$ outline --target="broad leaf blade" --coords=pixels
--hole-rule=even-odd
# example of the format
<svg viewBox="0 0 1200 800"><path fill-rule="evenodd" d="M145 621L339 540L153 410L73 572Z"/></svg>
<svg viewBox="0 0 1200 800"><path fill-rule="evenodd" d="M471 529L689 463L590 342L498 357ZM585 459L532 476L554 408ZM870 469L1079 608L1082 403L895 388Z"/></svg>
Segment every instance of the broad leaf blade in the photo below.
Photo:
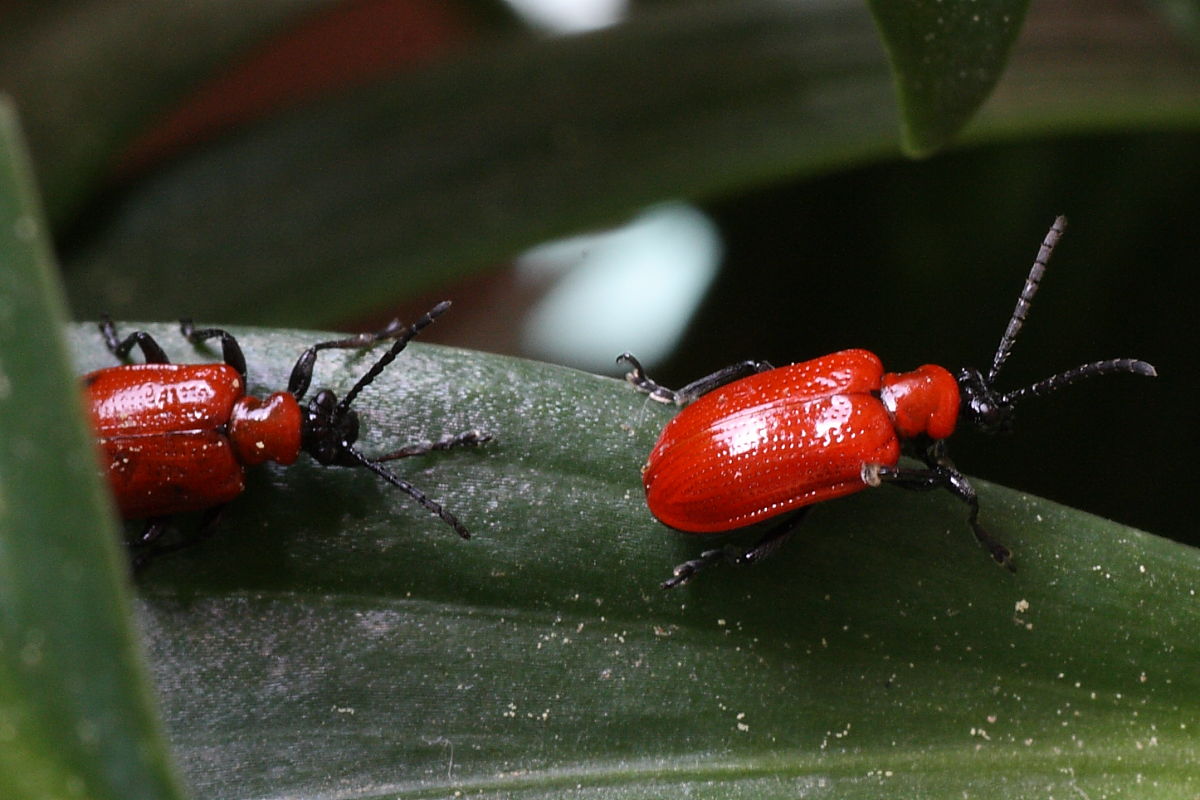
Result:
<svg viewBox="0 0 1200 800"><path fill-rule="evenodd" d="M984 522L1017 553L1017 575L995 568L970 538L961 504L948 496L883 489L821 506L779 556L753 569L716 569L675 593L657 589L672 565L711 543L664 530L644 509L638 469L670 410L647 401L627 385L564 368L415 344L360 398L367 452L476 426L496 435L486 446L396 464L397 470L461 517L476 535L464 543L407 498L363 472L301 464L258 471L213 540L156 563L142 579L142 610L173 742L198 795L217 798L342 795L358 797L550 797L577 790L596 797L727 796L976 797L1114 796L1152 786L1156 797L1189 797L1198 789L1193 763L1198 690L1195 588L1200 577L1197 551L980 481ZM281 386L296 354L321 334L239 330L256 391ZM370 355L322 354L315 383L343 391L370 362ZM83 367L107 360L91 326L78 328L76 345ZM150 327L179 361L195 357L171 325Z"/></svg>
<svg viewBox="0 0 1200 800"><path fill-rule="evenodd" d="M179 797L146 688L146 680L129 622L129 602L122 580L125 568L115 543L111 507L97 474L93 440L82 421L77 379L60 336L64 310L41 213L11 107L0 102L0 290L4 311L0 316L0 796L13 799L84 796L101 800L152 800Z"/></svg>
<svg viewBox="0 0 1200 800"><path fill-rule="evenodd" d="M925 155L945 145L970 119L987 98L1000 77L1028 7L1028 0L1006 0L931 2L924 0L873 0L869 3L889 53L901 110L904 148L914 155Z"/></svg>

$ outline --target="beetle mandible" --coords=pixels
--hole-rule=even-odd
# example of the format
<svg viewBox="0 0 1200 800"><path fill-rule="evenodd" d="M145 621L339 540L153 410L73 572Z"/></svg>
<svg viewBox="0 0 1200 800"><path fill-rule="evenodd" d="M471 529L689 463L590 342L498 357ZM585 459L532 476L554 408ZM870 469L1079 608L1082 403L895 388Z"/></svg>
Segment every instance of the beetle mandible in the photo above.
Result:
<svg viewBox="0 0 1200 800"><path fill-rule="evenodd" d="M146 361L95 370L83 377L85 401L102 452L102 465L123 518L147 520L145 530L132 546L135 568L143 565L150 557L190 544L211 532L222 509L244 490L244 468L269 461L289 466L305 451L321 464L366 468L414 499L465 539L471 535L456 517L409 482L390 471L382 462L488 441L491 435L473 430L371 457L358 450L359 416L351 406L361 391L371 384L416 335L450 307L442 301L409 327L396 320L380 331L314 344L303 352L292 369L286 391L273 393L265 399L246 394L246 361L236 338L220 328L196 329L189 319L181 321L181 334L194 345L214 338L220 341L224 364L172 364L153 337L141 330L121 339L107 317L99 324L108 348L117 358L125 358L136 345ZM320 389L303 409L300 403L310 388L317 352L328 349L364 349L385 339L395 341L340 401L332 390ZM198 534L167 547L159 540L170 515L204 511Z"/></svg>
<svg viewBox="0 0 1200 800"><path fill-rule="evenodd" d="M765 361L742 361L672 392L650 379L636 358L627 352L617 358L632 366L625 379L656 401L686 407L665 426L642 471L649 510L666 525L690 533L726 532L788 513L749 549L711 549L677 566L664 589L688 582L699 570L722 561L737 565L753 564L777 550L792 534L812 505L886 483L917 490L945 488L969 506L967 520L977 540L998 564L1014 570L1011 552L978 522L979 504L975 489L949 457L945 440L964 422L991 433L1010 430L1016 403L1026 397L1047 395L1085 378L1118 373L1155 376L1155 368L1145 361L1123 358L1087 363L1011 392L999 392L993 385L1025 321L1052 252L1065 229L1066 219L1060 215L1045 236L987 373L966 367L955 374L938 365L925 365L907 373L885 373L880 359L868 350L852 349L775 369ZM897 466L902 453L924 461L922 468Z"/></svg>

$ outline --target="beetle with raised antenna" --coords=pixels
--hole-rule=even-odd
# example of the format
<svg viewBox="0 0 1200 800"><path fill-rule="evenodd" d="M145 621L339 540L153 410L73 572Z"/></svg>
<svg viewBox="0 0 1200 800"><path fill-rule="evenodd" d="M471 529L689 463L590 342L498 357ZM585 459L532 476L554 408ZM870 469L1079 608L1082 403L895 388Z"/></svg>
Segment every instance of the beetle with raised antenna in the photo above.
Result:
<svg viewBox="0 0 1200 800"><path fill-rule="evenodd" d="M977 491L948 456L946 440L963 421L990 433L1010 430L1016 404L1027 397L1047 395L1086 378L1121 373L1155 377L1155 368L1141 359L1119 358L1086 363L1014 391L1000 392L993 386L1025 322L1050 257L1067 224L1060 215L1045 236L988 371L964 368L955 373L931 363L905 373L885 373L880 358L867 350L847 350L776 369L764 361L742 361L672 392L650 379L633 354L617 357L631 366L627 380L655 401L685 407L664 427L642 471L649 510L671 528L693 533L720 533L780 517L751 548L715 548L677 566L664 588L682 585L702 569L721 562L742 565L755 563L774 552L790 537L812 505L886 483L914 490L947 489L968 506L967 520L977 540L998 564L1015 570L1011 552L980 524ZM922 460L924 467L899 467L901 454Z"/></svg>
<svg viewBox="0 0 1200 800"><path fill-rule="evenodd" d="M304 451L321 464L365 468L408 495L466 539L470 532L455 516L408 481L389 470L383 462L489 441L490 436L474 429L435 441L413 444L380 456L369 456L358 450L359 414L351 407L357 397L394 361L412 339L449 308L449 302L441 302L409 327L396 320L380 331L314 344L303 352L292 369L286 391L259 398L246 394L246 360L236 338L221 328L198 329L186 318L179 326L184 337L193 344L219 339L224 363L174 365L151 335L139 330L121 339L107 317L99 324L109 351L122 360L137 346L146 363L120 365L91 372L83 377L85 400L101 449L104 471L123 518L147 520L142 535L130 545L136 568L157 555L194 543L212 531L222 509L244 490L244 468L269 461L288 466ZM329 349L365 349L388 339L392 344L340 401L332 390L320 389L303 408L301 404L310 387L318 352ZM171 515L201 511L204 515L196 534L164 546L160 538Z"/></svg>

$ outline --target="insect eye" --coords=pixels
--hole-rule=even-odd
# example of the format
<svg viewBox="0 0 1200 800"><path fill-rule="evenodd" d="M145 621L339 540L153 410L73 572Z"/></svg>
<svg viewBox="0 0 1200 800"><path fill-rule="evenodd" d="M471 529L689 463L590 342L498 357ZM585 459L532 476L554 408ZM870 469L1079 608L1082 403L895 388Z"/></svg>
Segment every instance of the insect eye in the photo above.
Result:
<svg viewBox="0 0 1200 800"><path fill-rule="evenodd" d="M311 402L313 408L327 414L331 414L337 404L337 399L335 394L330 390L326 389L319 392Z"/></svg>

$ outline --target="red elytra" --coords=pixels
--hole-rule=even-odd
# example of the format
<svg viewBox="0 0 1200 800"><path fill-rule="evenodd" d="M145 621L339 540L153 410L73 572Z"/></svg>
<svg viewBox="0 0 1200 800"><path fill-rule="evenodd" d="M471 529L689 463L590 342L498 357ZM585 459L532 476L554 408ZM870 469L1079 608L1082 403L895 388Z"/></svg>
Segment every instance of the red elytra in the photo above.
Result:
<svg viewBox="0 0 1200 800"><path fill-rule="evenodd" d="M900 436L944 438L954 431L959 407L958 384L946 369L931 364L906 374L884 373L879 357L857 348L750 376L700 397L666 426L649 457L643 477L647 501L656 518L672 527L689 532L721 532L741 527L808 505L865 489L861 474L864 462L895 466L901 454Z"/></svg>
<svg viewBox="0 0 1200 800"><path fill-rule="evenodd" d="M294 395L277 391L265 401L245 394L243 382L236 369L225 364L185 364L151 363L112 367L89 373L84 379L85 401L101 447L108 480L123 518L141 519L202 510L229 502L244 491L244 467L271 461L288 466L298 458L301 445L302 411Z"/></svg>
<svg viewBox="0 0 1200 800"><path fill-rule="evenodd" d="M1065 227L1065 219L1059 216L1046 235L986 376L976 369L963 369L954 374L939 365L926 365L907 373L885 373L880 358L867 350L848 350L780 368L756 361L741 362L672 392L648 378L637 359L625 352L619 359L633 366L626 379L655 400L686 407L665 426L644 467L643 480L649 510L664 524L689 533L712 533L729 531L787 514L748 550L712 549L676 567L673 577L662 584L666 589L687 582L699 570L722 561L738 565L753 563L775 551L790 536L810 506L887 482L910 489L946 488L969 506L968 521L976 537L997 563L1012 569L1011 552L978 524L978 500L975 490L949 457L945 441L963 421L989 432L1008 431L1018 399L1047 394L1087 377L1118 373L1155 376L1153 366L1137 359L1113 359L1088 363L1012 392L998 393L993 384L1024 323L1051 254ZM897 466L902 453L924 461L923 468Z"/></svg>
<svg viewBox="0 0 1200 800"><path fill-rule="evenodd" d="M207 511L200 535L209 532L221 508L243 492L245 468L270 461L283 465L294 464L302 450L324 465L363 466L406 493L466 538L469 531L451 514L407 481L384 468L381 462L487 441L491 437L475 430L407 447L382 456L368 457L355 448L359 430L359 417L350 404L379 375L417 334L450 306L442 302L410 327L396 321L379 332L315 344L304 351L293 368L287 390L261 398L246 394L245 359L234 337L221 329L196 330L187 319L181 325L182 334L192 343L220 339L225 364L171 364L157 342L143 331L119 340L110 320L100 323L108 348L121 359L136 345L149 363L115 366L92 372L83 377L84 397L101 452L103 469L123 518L148 520L144 533L133 545L136 567L151 557L193 542L199 536L168 546L154 546L164 529L166 517L179 513ZM361 349L388 338L396 340L340 401L330 389L319 390L304 408L300 403L310 386L317 352L326 348Z"/></svg>

